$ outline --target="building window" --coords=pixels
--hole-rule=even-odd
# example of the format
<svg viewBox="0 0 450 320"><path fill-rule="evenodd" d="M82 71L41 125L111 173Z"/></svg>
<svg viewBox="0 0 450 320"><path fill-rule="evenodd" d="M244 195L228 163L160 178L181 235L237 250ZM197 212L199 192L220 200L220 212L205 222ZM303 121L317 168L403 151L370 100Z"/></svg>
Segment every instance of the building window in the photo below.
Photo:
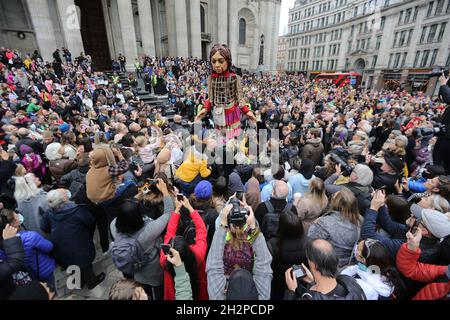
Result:
<svg viewBox="0 0 450 320"><path fill-rule="evenodd" d="M438 49L434 49L432 55L431 61L430 62L430 66L433 66L435 63L437 57L438 51Z"/></svg>
<svg viewBox="0 0 450 320"><path fill-rule="evenodd" d="M416 5L413 18L413 22L415 22L416 21L419 9L418 5L417 7Z"/></svg>
<svg viewBox="0 0 450 320"><path fill-rule="evenodd" d="M385 6L389 6L390 4L390 0L385 0L384 5Z"/></svg>
<svg viewBox="0 0 450 320"><path fill-rule="evenodd" d="M382 36L378 36L377 38L375 50L376 48L377 50L380 49Z"/></svg>
<svg viewBox="0 0 450 320"><path fill-rule="evenodd" d="M410 20L412 12L412 8L406 10L404 23L406 24L410 22Z"/></svg>
<svg viewBox="0 0 450 320"><path fill-rule="evenodd" d="M393 56L393 54L390 54L389 59L388 65L388 69L392 68L391 67L392 60Z"/></svg>
<svg viewBox="0 0 450 320"><path fill-rule="evenodd" d="M445 66L448 67L450 67L450 52L447 58Z"/></svg>
<svg viewBox="0 0 450 320"><path fill-rule="evenodd" d="M400 36L399 45L400 47L404 46L406 41L406 32L407 32L405 29L403 32L402 30Z"/></svg>
<svg viewBox="0 0 450 320"><path fill-rule="evenodd" d="M245 45L246 43L246 20L243 18L242 17L239 21L239 44L241 45Z"/></svg>
<svg viewBox="0 0 450 320"><path fill-rule="evenodd" d="M443 8L445 0L438 0L435 12L435 15L438 15L442 13Z"/></svg>
<svg viewBox="0 0 450 320"><path fill-rule="evenodd" d="M395 56L394 64L393 68L395 69L399 67L400 57L401 57L401 53L396 53Z"/></svg>
<svg viewBox="0 0 450 320"><path fill-rule="evenodd" d="M415 57L413 65L413 67L417 67L418 65L418 63L420 55L420 51L417 51Z"/></svg>
<svg viewBox="0 0 450 320"><path fill-rule="evenodd" d="M429 56L430 50L424 50L421 62L421 65L419 66L423 67L427 66L427 64Z"/></svg>
<svg viewBox="0 0 450 320"><path fill-rule="evenodd" d="M353 17L356 17L358 13L358 7L356 7L354 8Z"/></svg>
<svg viewBox="0 0 450 320"><path fill-rule="evenodd" d="M414 29L413 29L409 30L409 31L407 43L406 45L409 46L412 36L413 32Z"/></svg>
<svg viewBox="0 0 450 320"><path fill-rule="evenodd" d="M385 16L381 17L380 24L380 30L383 30L384 29L385 21L385 17L383 17Z"/></svg>
<svg viewBox="0 0 450 320"><path fill-rule="evenodd" d="M428 28L426 25L425 27L423 27L421 36L420 41L420 43L423 43L425 38L426 32Z"/></svg>
<svg viewBox="0 0 450 320"><path fill-rule="evenodd" d="M445 31L446 25L447 23L445 22L441 24L441 26L438 37L438 41L441 41L443 37Z"/></svg>
<svg viewBox="0 0 450 320"><path fill-rule="evenodd" d="M374 69L376 67L377 59L378 56L373 56L372 62L372 66L370 66Z"/></svg>
<svg viewBox="0 0 450 320"><path fill-rule="evenodd" d="M403 17L403 13L405 12L401 11L400 12L398 21L398 25L400 25Z"/></svg>
<svg viewBox="0 0 450 320"><path fill-rule="evenodd" d="M427 17L430 17L431 16L434 4L434 1L432 1L431 3L430 1L428 8Z"/></svg>
<svg viewBox="0 0 450 320"><path fill-rule="evenodd" d="M447 5L446 12L446 13L450 13L450 0Z"/></svg>
<svg viewBox="0 0 450 320"><path fill-rule="evenodd" d="M407 52L404 52L403 55L401 66L402 67L404 67L406 62Z"/></svg>
<svg viewBox="0 0 450 320"><path fill-rule="evenodd" d="M435 37L438 25L436 24L435 24L430 27L430 33L429 31L427 42L433 42Z"/></svg>
<svg viewBox="0 0 450 320"><path fill-rule="evenodd" d="M393 47L396 47L398 36L398 32L396 32L395 35L393 45Z"/></svg>
<svg viewBox="0 0 450 320"><path fill-rule="evenodd" d="M205 33L206 31L206 17L205 8L201 5L200 4L200 9L201 25L201 32Z"/></svg>

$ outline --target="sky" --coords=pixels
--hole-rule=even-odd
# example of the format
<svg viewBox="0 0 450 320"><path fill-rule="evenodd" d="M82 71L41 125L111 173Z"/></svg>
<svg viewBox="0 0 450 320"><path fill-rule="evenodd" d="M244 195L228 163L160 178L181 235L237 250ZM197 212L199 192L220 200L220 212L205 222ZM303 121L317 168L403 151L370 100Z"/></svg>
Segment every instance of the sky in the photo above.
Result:
<svg viewBox="0 0 450 320"><path fill-rule="evenodd" d="M293 7L295 3L295 0L282 0L281 9L280 25L279 32L279 36L283 35L288 32L287 31L289 13L289 9Z"/></svg>

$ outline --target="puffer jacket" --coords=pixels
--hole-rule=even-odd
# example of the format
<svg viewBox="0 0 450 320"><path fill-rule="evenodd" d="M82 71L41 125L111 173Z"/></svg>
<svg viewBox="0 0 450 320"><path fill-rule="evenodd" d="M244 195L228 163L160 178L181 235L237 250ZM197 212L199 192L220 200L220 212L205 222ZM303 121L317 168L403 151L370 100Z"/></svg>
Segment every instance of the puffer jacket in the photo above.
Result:
<svg viewBox="0 0 450 320"><path fill-rule="evenodd" d="M302 160L307 159L313 160L314 166L318 166L321 162L324 149L324 147L322 143L320 138L313 138L315 139L310 139L306 141L306 145L302 148L300 155L300 156Z"/></svg>
<svg viewBox="0 0 450 320"><path fill-rule="evenodd" d="M315 291L310 290L300 285L295 292L287 289L283 300L332 300L367 300L364 292L355 279L349 276L345 275L340 275L335 279L339 284L343 286L346 291L346 296L331 296Z"/></svg>
<svg viewBox="0 0 450 320"><path fill-rule="evenodd" d="M47 280L51 277L55 268L55 261L49 254L53 248L53 244L49 241L43 238L39 233L32 231L19 231L19 235L22 242L25 253L25 266L36 275L38 279L42 281ZM0 249L0 259L5 260L6 256L4 251Z"/></svg>
<svg viewBox="0 0 450 320"><path fill-rule="evenodd" d="M450 275L449 266L443 266L427 264L418 262L421 252L420 248L416 251L411 251L406 243L404 243L398 252L396 259L397 266L400 272L407 277L413 280L429 283L414 296L413 300L435 300L447 297L450 292ZM441 278L441 281L437 282L438 278Z"/></svg>

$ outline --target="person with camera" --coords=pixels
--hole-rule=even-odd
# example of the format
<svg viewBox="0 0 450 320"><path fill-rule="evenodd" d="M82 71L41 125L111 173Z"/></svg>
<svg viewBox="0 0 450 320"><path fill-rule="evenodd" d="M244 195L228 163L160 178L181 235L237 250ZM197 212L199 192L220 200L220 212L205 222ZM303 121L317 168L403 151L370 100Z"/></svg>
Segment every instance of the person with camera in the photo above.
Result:
<svg viewBox="0 0 450 320"><path fill-rule="evenodd" d="M371 169L365 164L358 164L353 168L350 167L351 171L349 178L349 182L344 184L335 184L337 180L341 177L342 173L341 165L339 163L336 167L336 172L329 177L325 182L325 187L328 194L332 195L346 187L351 190L357 198L358 202L359 213L364 216L366 209L370 207L371 196L373 191L371 185L373 181L373 173ZM349 166L347 164L344 170L348 170Z"/></svg>
<svg viewBox="0 0 450 320"><path fill-rule="evenodd" d="M210 300L225 300L227 296L227 291L229 278L238 268L246 270L252 274L254 282L256 286L259 300L269 300L271 292L272 272L271 265L272 257L269 251L264 237L259 228L252 209L250 207L233 196L222 211L217 221L216 230L206 262L206 271L208 279L208 292Z"/></svg>
<svg viewBox="0 0 450 320"><path fill-rule="evenodd" d="M445 169L447 175L450 175L450 153L447 151L450 150L450 108L447 106L442 116L439 124L437 128L439 129L437 133L435 129L435 134L438 138L433 151L433 160L435 165L442 165ZM443 73L439 79L440 86L439 95L446 104L450 104L450 93L449 80L448 76L446 77Z"/></svg>
<svg viewBox="0 0 450 320"><path fill-rule="evenodd" d="M325 240L317 239L308 241L306 247L306 254L311 271L303 264L299 266L296 265L288 269L285 273L285 277L287 288L283 300L367 300L364 292L353 277L345 275L338 275L338 270L339 258L332 244Z"/></svg>
<svg viewBox="0 0 450 320"><path fill-rule="evenodd" d="M168 223L163 245L161 245L160 263L164 270L164 300L176 300L176 285L174 281L177 271L170 255L175 256L170 250L174 249L179 252L181 260L184 264L187 272L189 274L192 291L193 300L208 300L207 279L205 268L205 264L207 249L207 230L204 222L198 211L193 208L188 199L179 195L175 201L175 209ZM195 242L190 245L184 236L177 236L178 227L181 217L180 211L182 207L187 209L195 227Z"/></svg>
<svg viewBox="0 0 450 320"><path fill-rule="evenodd" d="M390 153L385 153L381 161L380 159L381 164L372 162L371 156L366 157L366 162L368 160L369 166L373 173L373 178L372 187L375 189L380 189L384 188L386 190L386 194L396 194L396 190L395 186L399 178L403 176L403 171L405 167L404 161L399 157Z"/></svg>
<svg viewBox="0 0 450 320"><path fill-rule="evenodd" d="M422 229L418 228L415 233L409 232L406 233L407 242L402 245L398 252L396 259L397 266L400 272L407 277L415 281L419 281L426 284L413 298L413 300L439 300L448 298L450 291L450 266L430 264L419 262L421 255L421 250L420 246L422 237Z"/></svg>
<svg viewBox="0 0 450 320"><path fill-rule="evenodd" d="M117 218L113 220L110 227L112 235L115 240L111 250L111 254L115 265L124 275L127 278L132 278L141 284L149 297L153 300L162 300L164 296L164 281L163 270L159 262L159 248L161 241L161 235L165 229L172 214L174 207L173 201L167 186L162 179L158 179L156 186L163 196L164 206L164 214L156 220L152 219L141 214L139 207L139 203L135 200L130 199L124 202L120 207Z"/></svg>

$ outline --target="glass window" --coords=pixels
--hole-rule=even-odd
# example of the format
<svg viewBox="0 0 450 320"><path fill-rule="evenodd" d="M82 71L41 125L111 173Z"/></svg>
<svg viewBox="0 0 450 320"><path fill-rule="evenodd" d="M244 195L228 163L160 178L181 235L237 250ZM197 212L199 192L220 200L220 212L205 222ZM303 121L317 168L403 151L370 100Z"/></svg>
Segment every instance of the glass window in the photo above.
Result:
<svg viewBox="0 0 450 320"><path fill-rule="evenodd" d="M245 45L246 43L246 20L243 18L241 18L239 22L239 44L241 45Z"/></svg>
<svg viewBox="0 0 450 320"><path fill-rule="evenodd" d="M443 8L445 0L438 0L435 12L435 15L438 15L442 13Z"/></svg>
<svg viewBox="0 0 450 320"><path fill-rule="evenodd" d="M420 56L420 53L422 52L418 51L417 50L415 57L413 67L417 67L418 65L419 60Z"/></svg>
<svg viewBox="0 0 450 320"><path fill-rule="evenodd" d="M409 23L411 16L412 12L412 8L408 9L407 8L405 15L404 23L406 24Z"/></svg>
<svg viewBox="0 0 450 320"><path fill-rule="evenodd" d="M432 55L430 63L430 66L433 66L435 63L438 52L438 49L434 49Z"/></svg>
<svg viewBox="0 0 450 320"><path fill-rule="evenodd" d="M412 37L413 31L413 29L409 30L409 31L407 43L406 45L409 45Z"/></svg>
<svg viewBox="0 0 450 320"><path fill-rule="evenodd" d="M395 35L393 45L393 47L396 47L398 36L398 32L396 32Z"/></svg>
<svg viewBox="0 0 450 320"><path fill-rule="evenodd" d="M446 13L450 13L450 0L447 5L446 12Z"/></svg>
<svg viewBox="0 0 450 320"><path fill-rule="evenodd" d="M425 27L423 27L421 36L420 41L420 43L423 43L425 38L426 33L428 28L426 25Z"/></svg>
<svg viewBox="0 0 450 320"><path fill-rule="evenodd" d="M400 59L401 55L401 53L396 53L395 55L394 64L393 68L398 68L399 66Z"/></svg>
<svg viewBox="0 0 450 320"><path fill-rule="evenodd" d="M416 6L414 11L413 22L415 22L416 21L419 9L419 8L420 7Z"/></svg>
<svg viewBox="0 0 450 320"><path fill-rule="evenodd" d="M376 66L377 60L377 56L373 56L372 61L372 68L375 68Z"/></svg>
<svg viewBox="0 0 450 320"><path fill-rule="evenodd" d="M389 59L388 65L388 69L391 68L392 58L393 58L393 54L390 54Z"/></svg>
<svg viewBox="0 0 450 320"><path fill-rule="evenodd" d="M450 52L449 54L446 61L446 67L450 67Z"/></svg>
<svg viewBox="0 0 450 320"><path fill-rule="evenodd" d="M200 8L201 24L201 32L205 33L206 31L206 15L204 7L201 4Z"/></svg>
<svg viewBox="0 0 450 320"><path fill-rule="evenodd" d="M427 17L430 17L431 16L434 4L434 1L433 1L429 3L428 8Z"/></svg>
<svg viewBox="0 0 450 320"><path fill-rule="evenodd" d="M436 33L438 25L436 24L435 24L430 27L430 31L428 35L427 42L431 42L434 41L434 40Z"/></svg>
<svg viewBox="0 0 450 320"><path fill-rule="evenodd" d="M445 31L446 25L447 23L445 22L441 24L441 26L438 37L438 41L441 41L443 37Z"/></svg>
<svg viewBox="0 0 450 320"><path fill-rule="evenodd" d="M399 26L400 25L402 21L403 15L404 12L402 11L400 11L398 22Z"/></svg>
<svg viewBox="0 0 450 320"><path fill-rule="evenodd" d="M427 66L427 64L429 56L430 50L424 50L421 62L421 65L419 66L423 67Z"/></svg>
<svg viewBox="0 0 450 320"><path fill-rule="evenodd" d="M400 35L399 46L401 47L405 45L406 41L406 33L407 31L405 30L403 31L401 31Z"/></svg>
<svg viewBox="0 0 450 320"><path fill-rule="evenodd" d="M406 66L405 65L407 54L407 52L404 52L403 55L401 66L402 67Z"/></svg>
<svg viewBox="0 0 450 320"><path fill-rule="evenodd" d="M354 8L353 17L356 17L358 12L358 7L356 7Z"/></svg>
<svg viewBox="0 0 450 320"><path fill-rule="evenodd" d="M379 50L378 49L380 48L381 42L382 37L380 36L377 37L376 45L375 49Z"/></svg>
<svg viewBox="0 0 450 320"><path fill-rule="evenodd" d="M381 17L380 26L380 30L383 30L384 29L385 21L385 17L383 17L385 16Z"/></svg>

